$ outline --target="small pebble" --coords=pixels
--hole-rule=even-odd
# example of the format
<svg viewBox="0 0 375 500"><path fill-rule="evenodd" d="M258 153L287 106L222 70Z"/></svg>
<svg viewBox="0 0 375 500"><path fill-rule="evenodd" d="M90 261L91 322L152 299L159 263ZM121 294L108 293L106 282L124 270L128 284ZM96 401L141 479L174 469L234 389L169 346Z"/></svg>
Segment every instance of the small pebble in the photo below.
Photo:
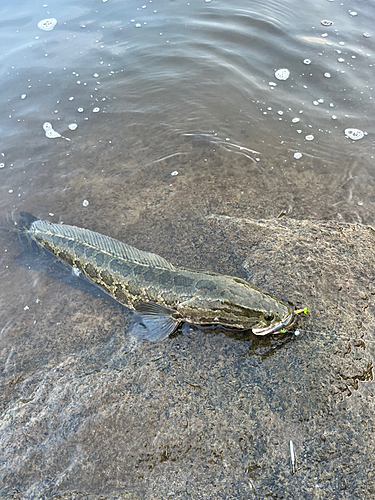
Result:
<svg viewBox="0 0 375 500"><path fill-rule="evenodd" d="M295 159L300 159L302 156L303 155L299 152L295 152L297 153L293 153L295 154L293 155Z"/></svg>
<svg viewBox="0 0 375 500"><path fill-rule="evenodd" d="M310 134L311 135L306 135L305 138L305 140L310 141L314 140L314 135Z"/></svg>

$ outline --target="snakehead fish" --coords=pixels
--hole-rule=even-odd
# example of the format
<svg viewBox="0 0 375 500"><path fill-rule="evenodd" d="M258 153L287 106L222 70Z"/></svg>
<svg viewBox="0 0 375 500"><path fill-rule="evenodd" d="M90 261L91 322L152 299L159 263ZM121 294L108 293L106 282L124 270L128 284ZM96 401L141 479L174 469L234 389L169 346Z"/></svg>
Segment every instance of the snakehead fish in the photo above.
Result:
<svg viewBox="0 0 375 500"><path fill-rule="evenodd" d="M83 274L119 302L136 311L140 317L139 322L143 337L155 342L165 339L183 322L187 322L200 325L221 325L225 327L240 329L251 329L254 334L261 335L278 332L294 323L295 312L286 304L262 290L240 278L215 272L181 268L173 265L163 258L155 254L139 250L107 236L88 230L69 225L52 223L21 212L20 226L30 238Z"/></svg>

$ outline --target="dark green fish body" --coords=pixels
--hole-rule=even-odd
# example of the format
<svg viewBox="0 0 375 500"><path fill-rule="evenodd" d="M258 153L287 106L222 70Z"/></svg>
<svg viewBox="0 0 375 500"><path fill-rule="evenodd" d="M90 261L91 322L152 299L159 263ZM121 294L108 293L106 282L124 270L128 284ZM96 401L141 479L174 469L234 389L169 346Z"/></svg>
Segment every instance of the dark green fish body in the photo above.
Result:
<svg viewBox="0 0 375 500"><path fill-rule="evenodd" d="M88 230L62 224L56 224L41 220L27 214L20 214L26 221L26 233L40 245L57 256L98 285L119 302L140 313L144 337L153 341L162 340L175 330L180 323L185 321L199 325L218 324L228 327L246 329L252 329L255 334L262 335L276 332L292 323L294 316L292 309L287 305L251 284L239 278L214 272L177 268L158 255L138 250L114 239Z"/></svg>

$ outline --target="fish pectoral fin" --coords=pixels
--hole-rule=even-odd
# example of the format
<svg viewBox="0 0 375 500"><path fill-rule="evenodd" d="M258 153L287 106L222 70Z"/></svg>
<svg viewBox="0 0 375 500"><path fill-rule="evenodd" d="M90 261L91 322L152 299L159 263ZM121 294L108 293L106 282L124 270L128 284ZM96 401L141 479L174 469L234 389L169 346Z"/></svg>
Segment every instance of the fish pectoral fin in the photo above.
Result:
<svg viewBox="0 0 375 500"><path fill-rule="evenodd" d="M143 316L159 316L157 317L166 316L171 316L176 313L176 310L162 305L155 302L140 302L136 307L137 313Z"/></svg>
<svg viewBox="0 0 375 500"><path fill-rule="evenodd" d="M158 342L167 338L177 327L180 322L171 316L177 312L174 310L156 303L151 302L149 303L143 302L137 306L136 310L138 318L136 323L131 330L131 333L136 336L154 342Z"/></svg>

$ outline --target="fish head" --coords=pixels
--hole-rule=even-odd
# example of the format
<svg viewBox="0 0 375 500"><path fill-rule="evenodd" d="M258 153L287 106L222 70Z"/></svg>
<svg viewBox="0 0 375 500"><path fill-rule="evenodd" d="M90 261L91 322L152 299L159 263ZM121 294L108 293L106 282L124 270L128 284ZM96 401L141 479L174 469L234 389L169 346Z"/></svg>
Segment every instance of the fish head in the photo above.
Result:
<svg viewBox="0 0 375 500"><path fill-rule="evenodd" d="M277 332L290 326L294 321L294 314L292 309L286 304L242 279L229 276L220 276L216 279L212 276L215 287L212 286L209 292L199 294L184 302L179 304L177 308L180 315L188 322L204 325L211 324L219 324L226 327L252 330L255 335L264 335Z"/></svg>

